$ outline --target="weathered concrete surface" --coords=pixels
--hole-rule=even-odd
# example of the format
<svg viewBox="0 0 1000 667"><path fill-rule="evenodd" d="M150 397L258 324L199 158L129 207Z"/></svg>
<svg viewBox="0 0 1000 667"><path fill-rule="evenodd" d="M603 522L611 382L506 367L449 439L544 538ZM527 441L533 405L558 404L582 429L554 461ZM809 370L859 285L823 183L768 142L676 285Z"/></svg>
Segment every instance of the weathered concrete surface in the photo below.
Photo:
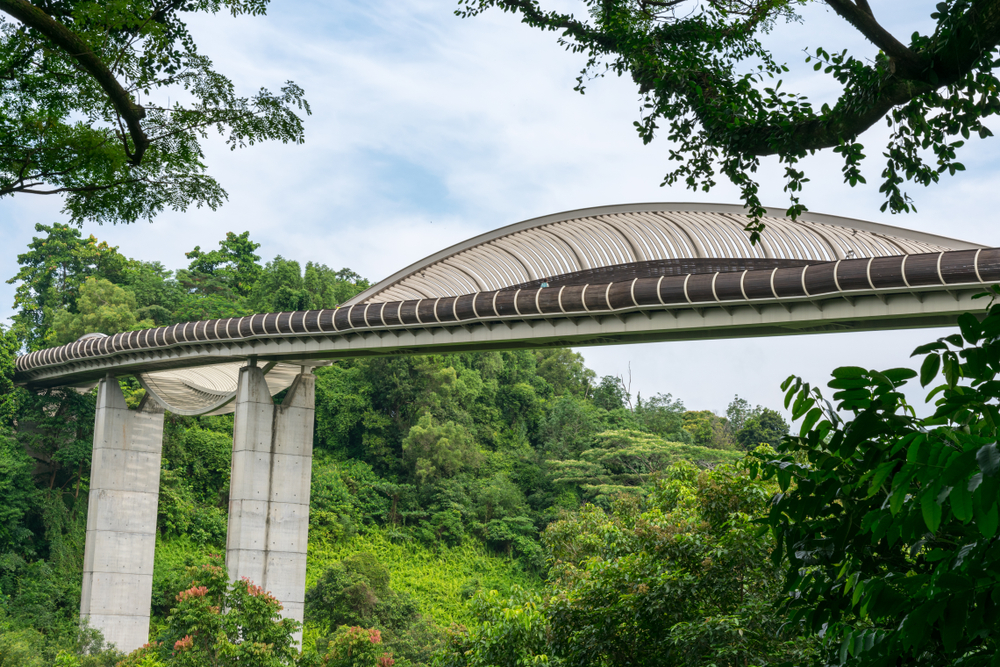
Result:
<svg viewBox="0 0 1000 667"><path fill-rule="evenodd" d="M99 382L95 426L81 605L81 617L103 633L106 640L127 652L142 646L148 639L164 412L151 400L145 400L138 411L129 410L116 378L108 377Z"/></svg>
<svg viewBox="0 0 1000 667"><path fill-rule="evenodd" d="M227 566L231 579L246 577L274 595L284 605L283 616L303 621L315 394L315 377L307 372L297 376L280 406L274 406L261 369L252 366L241 369L236 399L227 545Z"/></svg>

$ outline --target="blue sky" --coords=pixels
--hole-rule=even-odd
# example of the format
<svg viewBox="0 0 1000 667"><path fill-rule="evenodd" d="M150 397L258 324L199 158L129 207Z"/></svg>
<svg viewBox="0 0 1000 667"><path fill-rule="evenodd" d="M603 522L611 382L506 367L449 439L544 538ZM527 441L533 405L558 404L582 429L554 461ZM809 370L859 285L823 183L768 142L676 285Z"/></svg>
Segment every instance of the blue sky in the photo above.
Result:
<svg viewBox="0 0 1000 667"><path fill-rule="evenodd" d="M592 82L586 96L571 89L584 59L557 46L554 34L532 31L511 15L494 12L465 20L454 17L455 2L425 0L309 2L287 0L273 4L267 17L200 17L192 24L200 47L247 95L260 86L275 88L289 78L304 87L314 112L307 121L305 145L260 145L232 153L213 138L208 147L208 166L231 195L222 209L163 214L153 223L114 227L86 226L83 231L118 246L124 254L177 268L186 265L183 253L198 245L212 247L229 231L250 231L265 260L277 256L350 268L375 281L443 247L504 224L564 210L617 203L691 201L737 202L736 190L724 184L708 194L661 186L668 146L663 139L644 147L632 127L640 108L632 83L611 77ZM598 374L632 373L632 391L672 393L690 408L722 411L735 394L775 408L781 403L780 381L794 372L820 384L834 366L848 364L882 368L910 364L909 351L942 332L917 331L605 347L580 350ZM969 171L927 190L911 188L920 213L894 217L879 212L878 175L884 124L866 133L869 186L852 189L841 182L839 164L829 156L811 157L805 203L814 211L879 221L1000 246L1000 228L994 223L1000 188L996 140L973 141L962 157ZM769 40L793 70L786 83L825 102L835 98L831 81L804 64L802 49L817 47L872 55L876 52L818 2L803 11L804 23L779 26ZM35 222L63 221L59 200L25 196L0 200L0 277L16 274L16 256L32 237ZM901 36L928 24L933 0L872 1L876 14ZM769 162L761 175L763 202L777 207L787 204L776 162ZM0 319L9 317L14 287L0 283ZM549 6L579 11L580 2L558 0Z"/></svg>

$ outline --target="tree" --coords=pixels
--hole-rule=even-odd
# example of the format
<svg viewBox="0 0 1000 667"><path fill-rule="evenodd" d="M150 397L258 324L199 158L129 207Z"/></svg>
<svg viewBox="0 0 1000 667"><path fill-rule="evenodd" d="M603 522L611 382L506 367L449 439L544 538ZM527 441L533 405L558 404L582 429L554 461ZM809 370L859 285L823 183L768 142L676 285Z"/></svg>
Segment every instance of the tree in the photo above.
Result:
<svg viewBox="0 0 1000 667"><path fill-rule="evenodd" d="M707 410L700 411L685 411L682 416L685 431L690 433L694 443L701 446L719 449L733 449L733 439L726 419L722 418Z"/></svg>
<svg viewBox="0 0 1000 667"><path fill-rule="evenodd" d="M629 395L621 379L618 376L606 375L601 378L600 384L594 388L592 399L595 405L608 411L611 411L625 408L627 403L631 408L631 403Z"/></svg>
<svg viewBox="0 0 1000 667"><path fill-rule="evenodd" d="M464 469L475 467L480 461L480 451L465 427L452 421L435 424L431 413L425 413L411 429L402 444L404 460L413 467L415 478L421 483L432 481L440 477L450 477Z"/></svg>
<svg viewBox="0 0 1000 667"><path fill-rule="evenodd" d="M578 353L566 348L549 348L535 351L537 374L544 379L553 387L555 396L562 396L566 394L584 398L590 390L596 374L585 366L583 357Z"/></svg>
<svg viewBox="0 0 1000 667"><path fill-rule="evenodd" d="M91 277L86 280L80 289L76 314L64 309L57 311L53 319L51 334L53 344L62 345L76 340L86 333L103 333L109 335L130 330L151 328L156 325L153 320L138 320L136 313L137 308L135 296L132 292L117 286L106 280Z"/></svg>
<svg viewBox="0 0 1000 667"><path fill-rule="evenodd" d="M13 330L0 326L0 429L11 425L16 407L15 389L13 385L16 360L19 345Z"/></svg>
<svg viewBox="0 0 1000 667"><path fill-rule="evenodd" d="M8 280L8 284L19 282L15 295L14 308L19 310L14 316L14 329L20 341L31 351L44 347L56 312L63 307L74 313L80 289L88 277L98 277L116 283L123 282L131 262L114 248L92 236L84 239L79 230L64 224L55 223L51 226L36 224L36 231L46 233L45 237L33 237L28 252L18 255L18 263L21 267L16 275Z"/></svg>
<svg viewBox="0 0 1000 667"><path fill-rule="evenodd" d="M554 522L542 533L549 569L544 592L540 596L515 589L507 598L494 591L477 594L471 605L480 625L452 630L449 644L438 654L436 664L448 667L488 665L507 666L548 663L567 666L652 666L683 667L712 664L722 667L742 667L746 665L807 664L817 642L797 636L773 606L781 595L781 570L767 558L774 540L753 521L766 510L771 487L728 465L704 472L682 462L668 469L645 497L622 495L607 512L591 504Z"/></svg>
<svg viewBox="0 0 1000 667"><path fill-rule="evenodd" d="M740 430L736 432L736 439L742 449L750 452L763 444L775 444L781 441L789 429L788 425L779 413L768 408L760 408L759 412L749 417Z"/></svg>
<svg viewBox="0 0 1000 667"><path fill-rule="evenodd" d="M65 195L65 211L73 221L128 222L153 217L165 208L184 211L191 205L217 208L227 196L224 190L206 171L201 140L214 128L232 149L267 140L302 143L302 120L296 112L310 113L301 88L288 81L277 94L262 89L252 97L238 97L231 81L213 68L211 61L199 52L184 20L192 12L260 15L266 11L267 0L128 1L60 0L0 0L0 57L2 113L0 117L0 196L22 193Z"/></svg>
<svg viewBox="0 0 1000 667"><path fill-rule="evenodd" d="M174 323L173 315L180 307L185 294L183 288L172 276L173 272L166 269L159 261L149 262L133 262L131 269L126 272L124 284L135 295L137 308L136 314L139 319L153 319L158 326Z"/></svg>
<svg viewBox="0 0 1000 667"><path fill-rule="evenodd" d="M259 256L254 253L261 245L249 239L249 230L238 235L228 231L225 239L219 242L219 250L202 251L199 245L184 255L191 261L187 270L178 271L178 279L187 289L205 294L221 293L233 295L237 297L247 297L262 273Z"/></svg>
<svg viewBox="0 0 1000 667"><path fill-rule="evenodd" d="M157 655L165 663L179 667L200 667L204 665L251 667L277 667L293 665L298 654L292 634L302 626L294 619L281 617L282 604L269 593L245 578L230 583L220 557L215 557L213 562L189 569L190 587L177 593L159 644L138 649L140 655Z"/></svg>
<svg viewBox="0 0 1000 667"><path fill-rule="evenodd" d="M556 659L552 659L546 638L547 622L541 597L515 586L508 597L503 597L496 590L478 592L469 603L478 623L470 628L461 626L453 629L447 645L436 657L434 664L440 667L512 667L535 664L562 664Z"/></svg>
<svg viewBox="0 0 1000 667"><path fill-rule="evenodd" d="M331 309L367 287L369 283L348 268L336 272L325 266L311 262L306 264L304 275L297 261L284 259L279 255L265 265L247 298L251 308L256 312L278 312L317 309Z"/></svg>
<svg viewBox="0 0 1000 667"><path fill-rule="evenodd" d="M819 47L805 59L834 79L842 90L835 104L813 105L806 96L781 86L787 66L775 60L760 38L779 20L797 20L795 9L806 0L588 0L584 18L544 8L540 0L459 0L459 16L472 16L492 7L519 14L530 27L561 32L560 43L573 52L585 53L588 61L576 84L582 93L585 81L608 71L633 78L643 99L643 117L635 125L644 143L650 143L663 123L667 139L675 144L667 154L672 167L663 183L684 182L691 190L713 188L717 170L739 187L752 216L763 216L755 175L763 156L775 155L784 166L793 217L805 209L798 196L808 178L797 166L802 156L829 149L842 157L844 180L852 186L866 182L859 168L865 149L858 137L876 123L886 118L892 128L879 190L887 197L882 210L911 211L913 202L900 186L907 180L925 186L938 181L941 173L965 170L956 153L972 135L992 136L984 121L1000 111L1000 83L994 74L996 49L1000 40L1000 0L946 0L935 5L932 31L900 37L892 35L875 15L868 0L824 0L826 5L876 47L876 52L851 54L844 50ZM759 222L749 224L754 240L762 228Z"/></svg>
<svg viewBox="0 0 1000 667"><path fill-rule="evenodd" d="M738 461L742 456L735 452L727 452L700 446L666 441L654 435L634 430L612 430L597 434L591 448L581 452L577 459L549 460L554 483L579 486L583 495L595 504L606 506L618 495L624 492L636 493L669 466L682 460L701 465Z"/></svg>
<svg viewBox="0 0 1000 667"><path fill-rule="evenodd" d="M1000 304L992 305L982 323L973 313L960 316L960 331L917 349L913 355L923 355L919 380L936 399L934 414L918 418L901 389L917 373L905 368L879 372L856 367L838 368L830 384L837 409L823 398L821 391L791 376L783 385L794 419L803 419L799 434L784 439L777 458L764 457L760 472L780 484L767 519L776 540L773 562L788 558L785 577L792 622L825 637L831 652L827 663L868 667L904 664L935 665L994 665L997 661L1000 617L1000 572L998 568L998 493L1000 489L1000 450L997 446L1000 386Z"/></svg>
<svg viewBox="0 0 1000 667"><path fill-rule="evenodd" d="M34 462L23 447L5 425L0 424L0 552L8 557L21 552L31 542L33 535L26 523L27 516L37 510L39 492L34 485L33 474Z"/></svg>
<svg viewBox="0 0 1000 667"><path fill-rule="evenodd" d="M729 433L743 450L752 451L762 444L777 445L788 431L789 426L778 412L758 405L752 409L745 399L735 396L733 401L729 404L726 414Z"/></svg>
<svg viewBox="0 0 1000 667"><path fill-rule="evenodd" d="M634 413L636 421L644 430L658 435L667 440L677 442L690 442L692 438L691 434L685 430L683 416L685 409L682 401L674 398L669 394L661 393L643 402L641 396L637 397Z"/></svg>
<svg viewBox="0 0 1000 667"><path fill-rule="evenodd" d="M558 459L575 458L582 451L590 447L597 433L601 432L605 426L601 418L601 411L588 402L571 396L562 396L554 401L541 425L541 436L544 452L550 457Z"/></svg>

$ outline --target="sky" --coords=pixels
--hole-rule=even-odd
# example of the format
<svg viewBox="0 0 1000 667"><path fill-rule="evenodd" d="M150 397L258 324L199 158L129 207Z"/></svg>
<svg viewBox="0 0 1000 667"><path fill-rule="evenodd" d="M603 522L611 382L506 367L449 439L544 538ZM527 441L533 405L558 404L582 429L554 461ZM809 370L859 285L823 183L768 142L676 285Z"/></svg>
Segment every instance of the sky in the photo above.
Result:
<svg viewBox="0 0 1000 667"><path fill-rule="evenodd" d="M644 146L631 124L639 118L640 104L634 83L613 76L592 81L584 96L572 89L585 57L564 51L553 34L531 30L512 15L494 11L469 19L456 18L454 0L281 1L259 17L199 16L190 21L200 50L247 95L262 86L275 89L288 79L302 85L312 108L303 145L263 144L232 152L214 137L205 143L209 170L229 193L229 201L217 211L202 209L163 213L153 222L119 226L84 225L83 232L116 245L124 255L181 269L192 247L212 248L229 232L249 231L265 261L276 256L352 269L374 282L440 249L489 230L529 218L585 207L638 202L739 202L737 190L724 182L709 193L659 186L667 169L668 141L659 138ZM836 366L913 367L912 348L949 332L926 330L612 346L579 350L598 375L622 375L634 394L670 393L690 408L723 412L735 395L772 408L782 406L781 382L792 373L822 385ZM803 199L811 211L876 221L1000 247L1000 227L994 222L1000 191L1000 159L995 139L971 141L960 157L968 170L929 188L911 187L919 212L902 216L879 213L878 178L886 127L881 123L865 134L868 185L851 188L843 183L838 162L828 153L804 161L810 178ZM876 51L819 2L804 7L801 22L777 26L767 42L792 69L784 85L814 97L815 104L836 99L835 82L804 64L804 49L843 50L871 58ZM18 194L0 201L0 277L17 273L16 256L34 236L34 224L65 221L59 199ZM875 13L897 36L929 26L934 0L873 0ZM788 206L776 160L769 160L761 172L761 197L766 206ZM10 317L15 286L0 282L0 321ZM583 4L572 0L545 0L548 7L581 12Z"/></svg>

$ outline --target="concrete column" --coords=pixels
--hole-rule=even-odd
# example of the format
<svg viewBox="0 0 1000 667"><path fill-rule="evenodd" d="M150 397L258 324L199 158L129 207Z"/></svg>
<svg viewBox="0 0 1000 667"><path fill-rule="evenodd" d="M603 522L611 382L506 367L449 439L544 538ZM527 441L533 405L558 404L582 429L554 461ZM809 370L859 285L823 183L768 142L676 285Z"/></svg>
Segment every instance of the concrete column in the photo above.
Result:
<svg viewBox="0 0 1000 667"><path fill-rule="evenodd" d="M315 394L315 377L307 372L297 376L280 406L274 406L261 369L249 365L240 371L236 400L227 546L227 567L232 580L246 577L274 595L284 606L283 616L303 621Z"/></svg>
<svg viewBox="0 0 1000 667"><path fill-rule="evenodd" d="M106 640L127 653L148 642L164 411L147 397L137 411L129 410L117 380L110 376L99 382L94 437L80 617L102 632Z"/></svg>

